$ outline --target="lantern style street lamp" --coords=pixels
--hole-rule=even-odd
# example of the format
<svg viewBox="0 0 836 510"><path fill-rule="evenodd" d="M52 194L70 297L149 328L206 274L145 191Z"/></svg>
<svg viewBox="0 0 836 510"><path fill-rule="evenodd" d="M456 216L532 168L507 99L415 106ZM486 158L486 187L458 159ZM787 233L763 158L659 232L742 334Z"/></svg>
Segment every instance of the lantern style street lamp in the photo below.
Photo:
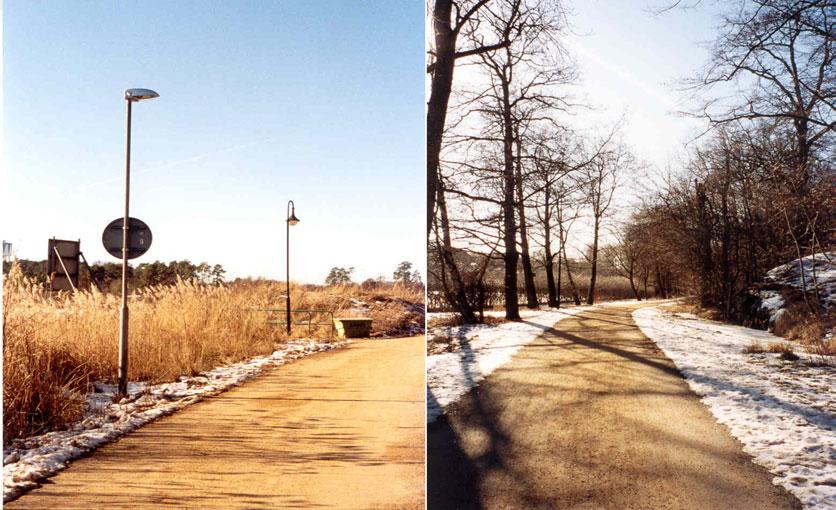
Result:
<svg viewBox="0 0 836 510"><path fill-rule="evenodd" d="M298 224L300 220L295 216L295 205L293 201L289 199L287 208L286 231L286 309L287 333L289 337L291 333L291 303L290 288L289 265L289 232L290 226Z"/></svg>
<svg viewBox="0 0 836 510"><path fill-rule="evenodd" d="M127 105L126 148L125 185L124 215L122 229L122 262L121 303L118 372L118 394L127 395L128 363L128 328L129 322L127 277L128 263L129 202L130 186L131 125L132 115L132 103L160 96L157 92L147 89L135 88L124 91L124 95Z"/></svg>

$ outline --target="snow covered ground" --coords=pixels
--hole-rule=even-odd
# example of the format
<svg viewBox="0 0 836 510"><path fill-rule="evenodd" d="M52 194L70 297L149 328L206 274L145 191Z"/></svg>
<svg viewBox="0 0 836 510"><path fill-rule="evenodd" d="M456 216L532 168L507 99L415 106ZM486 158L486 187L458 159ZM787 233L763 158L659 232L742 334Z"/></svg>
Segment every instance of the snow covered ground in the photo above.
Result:
<svg viewBox="0 0 836 510"><path fill-rule="evenodd" d="M770 330L782 314L786 313L784 308L786 304L779 289L787 287L812 291L817 285L821 304L827 309L832 309L836 304L836 253L829 252L827 253L817 253L800 259L801 265L798 259L776 267L767 272L765 279L765 285L776 288L759 290L757 294L762 300L760 307L768 313ZM802 285L801 266L804 268L804 285Z"/></svg>
<svg viewBox="0 0 836 510"><path fill-rule="evenodd" d="M805 274L804 288L811 291L814 286L814 277L820 291L823 304L830 306L836 302L836 253L828 253L818 253L802 258L800 266L798 259L774 268L767 272L765 280L768 282L802 288L801 267L803 266Z"/></svg>
<svg viewBox="0 0 836 510"><path fill-rule="evenodd" d="M725 424L757 463L765 467L775 475L774 482L796 495L807 508L836 509L836 400L833 395L836 384L836 370L832 367L815 365L807 354L798 362L782 361L776 353L746 354L742 351L753 343L787 343L782 339L766 332L702 320L687 314L674 314L663 312L656 308L643 308L633 312L633 318L644 334L654 341L676 365L686 378L689 385L702 399L719 423Z"/></svg>
<svg viewBox="0 0 836 510"><path fill-rule="evenodd" d="M427 422L433 422L443 413L443 409L474 387L497 368L506 363L525 345L530 342L558 321L587 309L590 307L571 307L558 309L529 310L521 311L522 321L496 324L485 324L438 328L433 328L428 331L428 335L445 335L460 339L462 349L457 351L430 355L426 359L427 379ZM442 314L430 314L438 316Z"/></svg>
<svg viewBox="0 0 836 510"><path fill-rule="evenodd" d="M71 461L162 416L168 415L188 405L222 392L255 376L268 367L276 366L321 351L333 349L347 342L324 343L311 340L300 340L291 343L267 356L263 356L208 371L193 377L181 377L179 381L150 386L142 383L130 383L128 390L129 396L116 403L110 403L115 390L113 386L97 385L99 392L88 395L88 412L86 417L66 430L53 432L13 442L3 449L3 501L8 502L37 486L38 482L67 467Z"/></svg>

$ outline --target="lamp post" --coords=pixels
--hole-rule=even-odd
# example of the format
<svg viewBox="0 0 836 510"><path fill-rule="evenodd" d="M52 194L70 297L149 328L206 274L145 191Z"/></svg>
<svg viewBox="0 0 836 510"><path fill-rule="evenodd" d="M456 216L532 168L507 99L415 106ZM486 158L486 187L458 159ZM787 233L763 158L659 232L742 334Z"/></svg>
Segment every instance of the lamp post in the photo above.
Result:
<svg viewBox="0 0 836 510"><path fill-rule="evenodd" d="M286 309L287 333L289 337L291 333L291 303L290 288L289 265L289 231L290 227L299 223L299 219L295 216L295 205L293 201L289 199L287 208L286 231Z"/></svg>
<svg viewBox="0 0 836 510"><path fill-rule="evenodd" d="M140 101L160 97L155 91L146 89L137 88L125 90L124 95L127 105L126 146L124 215L122 229L122 262L121 303L118 372L118 394L127 396L128 350L128 334L129 314L127 296L128 292L127 283L128 255L129 210L130 174L131 135L132 103Z"/></svg>

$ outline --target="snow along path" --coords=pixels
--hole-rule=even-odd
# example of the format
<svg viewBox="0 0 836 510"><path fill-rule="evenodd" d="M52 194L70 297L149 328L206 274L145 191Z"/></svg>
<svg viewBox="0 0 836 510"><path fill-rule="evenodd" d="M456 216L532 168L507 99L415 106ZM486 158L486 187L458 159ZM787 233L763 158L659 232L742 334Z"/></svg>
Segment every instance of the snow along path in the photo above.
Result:
<svg viewBox="0 0 836 510"><path fill-rule="evenodd" d="M269 370L247 383L150 424L98 450L95 455L81 459L37 489L4 506L10 510L22 508L225 508L373 508L424 509L424 335L418 337L352 341L351 345Z"/></svg>
<svg viewBox="0 0 836 510"><path fill-rule="evenodd" d="M70 462L162 416L168 415L184 407L238 385L262 372L266 368L276 366L322 351L342 346L345 342L324 343L311 340L292 341L268 356L260 356L241 362L216 368L193 377L181 377L179 381L149 386L142 383L129 383L129 396L114 404L107 404L109 393L94 393L87 398L92 409L84 419L66 429L15 441L3 448L3 501L7 502L38 486L38 482L66 468Z"/></svg>
<svg viewBox="0 0 836 510"><path fill-rule="evenodd" d="M836 508L836 401L834 395L836 372L833 368L779 360L777 353L746 354L742 351L753 343L786 343L783 339L762 331L701 320L689 315L665 313L655 308L645 308L634 311L633 318L642 331L661 348L683 374L692 390L699 394L719 423L726 425L757 463L767 468L775 477L773 481L796 495L807 508Z"/></svg>
<svg viewBox="0 0 836 510"><path fill-rule="evenodd" d="M429 329L428 335L443 335L460 338L462 347L460 351L429 355L426 360L427 382L427 423L433 422L443 413L443 409L476 386L496 369L509 361L523 347L559 321L589 308L579 307L556 309L530 310L521 311L522 321L497 324L484 324L437 328Z"/></svg>

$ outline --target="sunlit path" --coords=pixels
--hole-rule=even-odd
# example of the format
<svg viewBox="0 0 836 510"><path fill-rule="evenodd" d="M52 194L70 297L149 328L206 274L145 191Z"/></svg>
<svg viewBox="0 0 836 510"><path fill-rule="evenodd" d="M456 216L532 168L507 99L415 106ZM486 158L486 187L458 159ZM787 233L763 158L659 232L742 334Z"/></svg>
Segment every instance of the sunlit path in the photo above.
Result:
<svg viewBox="0 0 836 510"><path fill-rule="evenodd" d="M424 508L424 388L423 362L424 336L407 338L358 341L345 349L317 355L277 368L242 386L149 425L79 461L32 492L5 506L9 508L159 508L163 507L276 508Z"/></svg>
<svg viewBox="0 0 836 510"><path fill-rule="evenodd" d="M511 362L491 374L482 384L447 409L447 415L428 427L429 508L757 508L762 509L799 508L799 501L771 483L771 475L751 461L725 427L718 425L707 409L690 390L671 361L634 326L631 307L601 307L564 320L522 349Z"/></svg>

